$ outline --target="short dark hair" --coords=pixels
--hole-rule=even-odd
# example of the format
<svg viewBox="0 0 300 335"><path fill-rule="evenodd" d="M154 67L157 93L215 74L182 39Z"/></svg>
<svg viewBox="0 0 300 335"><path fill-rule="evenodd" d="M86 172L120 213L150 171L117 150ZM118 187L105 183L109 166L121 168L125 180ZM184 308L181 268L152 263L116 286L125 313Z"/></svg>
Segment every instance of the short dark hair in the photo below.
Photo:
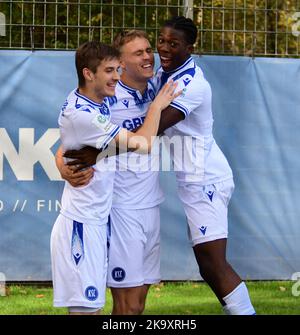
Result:
<svg viewBox="0 0 300 335"><path fill-rule="evenodd" d="M125 30L118 33L114 39L113 44L113 46L119 50L120 50L122 46L136 38L144 38L148 40L149 40L148 36L146 32L141 30L134 30L136 29L127 31Z"/></svg>
<svg viewBox="0 0 300 335"><path fill-rule="evenodd" d="M108 60L117 58L121 57L119 51L113 47L100 42L92 41L88 41L79 46L79 47L76 51L75 57L75 61L78 79L79 83L79 87L85 87L85 79L83 75L83 69L86 68L90 69L95 74L97 69L102 60Z"/></svg>
<svg viewBox="0 0 300 335"><path fill-rule="evenodd" d="M183 32L187 43L192 45L196 42L197 36L197 28L193 21L189 18L187 18L183 16L176 16L171 19L166 21L163 25L163 27L170 27L176 30L179 30Z"/></svg>

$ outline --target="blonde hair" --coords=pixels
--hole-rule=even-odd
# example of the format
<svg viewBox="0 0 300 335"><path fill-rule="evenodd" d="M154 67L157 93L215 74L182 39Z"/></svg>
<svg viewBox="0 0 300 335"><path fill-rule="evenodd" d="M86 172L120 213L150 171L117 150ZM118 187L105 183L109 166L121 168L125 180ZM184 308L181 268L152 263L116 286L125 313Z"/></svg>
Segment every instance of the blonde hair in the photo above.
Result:
<svg viewBox="0 0 300 335"><path fill-rule="evenodd" d="M130 30L128 31L122 31L116 35L116 36L113 42L113 46L117 49L119 50L123 47L122 46L130 42L136 38L143 38L149 40L148 36L146 32L142 30Z"/></svg>

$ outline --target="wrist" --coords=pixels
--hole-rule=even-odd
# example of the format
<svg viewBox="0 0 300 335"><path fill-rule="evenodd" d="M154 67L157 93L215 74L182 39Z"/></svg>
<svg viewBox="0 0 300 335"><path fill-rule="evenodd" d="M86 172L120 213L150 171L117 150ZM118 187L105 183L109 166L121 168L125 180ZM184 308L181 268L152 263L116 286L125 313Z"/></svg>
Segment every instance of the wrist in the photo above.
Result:
<svg viewBox="0 0 300 335"><path fill-rule="evenodd" d="M154 102L151 103L150 108L158 112L161 112L163 108L162 107L160 104L154 101Z"/></svg>

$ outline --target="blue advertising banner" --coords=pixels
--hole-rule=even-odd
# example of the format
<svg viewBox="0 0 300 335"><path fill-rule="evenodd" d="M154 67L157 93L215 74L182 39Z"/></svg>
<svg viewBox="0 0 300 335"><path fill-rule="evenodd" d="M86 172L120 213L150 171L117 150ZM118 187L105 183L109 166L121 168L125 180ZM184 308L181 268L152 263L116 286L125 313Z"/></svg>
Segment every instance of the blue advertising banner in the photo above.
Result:
<svg viewBox="0 0 300 335"><path fill-rule="evenodd" d="M299 126L300 122L300 97L299 93L300 73L300 60L259 58L208 56L194 56L212 87L214 114L214 133L217 142L225 154L233 170L236 187L229 208L229 225L228 258L232 265L244 279L290 279L293 273L300 271L300 226L298 222L300 211L298 200L300 189L300 160L297 154L300 142ZM4 273L7 280L34 281L51 280L50 253L49 243L51 230L60 208L60 200L63 184L55 166L54 155L59 145L59 134L57 122L58 113L67 95L77 84L73 52L17 51L1 50L0 55L0 246L0 272ZM161 207L161 234L162 252L161 267L164 280L187 280L200 279L197 265L187 238L186 219L178 197L173 173L161 172L161 183L167 199Z"/></svg>

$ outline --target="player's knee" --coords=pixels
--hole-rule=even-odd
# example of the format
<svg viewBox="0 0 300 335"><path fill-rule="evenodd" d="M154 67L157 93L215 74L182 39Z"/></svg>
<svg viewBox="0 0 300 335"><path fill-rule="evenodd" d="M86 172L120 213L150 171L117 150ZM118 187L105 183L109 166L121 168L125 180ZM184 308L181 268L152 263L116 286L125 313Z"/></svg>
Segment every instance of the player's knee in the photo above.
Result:
<svg viewBox="0 0 300 335"><path fill-rule="evenodd" d="M128 305L128 314L131 315L139 315L143 313L145 305L137 302L136 303L132 303Z"/></svg>
<svg viewBox="0 0 300 335"><path fill-rule="evenodd" d="M143 313L145 306L144 304L138 302L132 301L125 301L127 302L120 303L113 308L113 314L120 315L139 315Z"/></svg>
<svg viewBox="0 0 300 335"><path fill-rule="evenodd" d="M225 260L223 259L217 259L213 257L212 258L208 257L208 258L200 260L198 263L199 265L199 269L201 277L205 280L208 278L217 277L215 276L221 275L225 272L226 268L227 265Z"/></svg>

